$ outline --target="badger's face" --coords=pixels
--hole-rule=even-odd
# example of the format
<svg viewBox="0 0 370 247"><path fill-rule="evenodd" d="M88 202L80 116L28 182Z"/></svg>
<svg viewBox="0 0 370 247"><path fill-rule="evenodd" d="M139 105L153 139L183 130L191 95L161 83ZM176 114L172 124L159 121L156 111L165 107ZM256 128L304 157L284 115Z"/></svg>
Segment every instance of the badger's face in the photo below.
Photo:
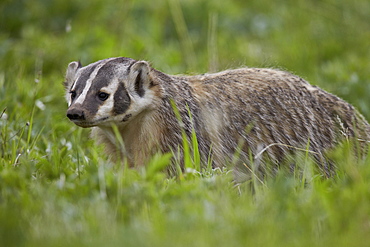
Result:
<svg viewBox="0 0 370 247"><path fill-rule="evenodd" d="M152 89L154 86L150 78L149 73L150 69L148 63L144 61L138 61L128 58L111 58L102 60L84 67L78 62L73 62L69 64L66 75L65 87L66 89L66 97L68 104L67 117L77 125L81 127L108 126L113 123L118 124L125 124L145 109L150 109L151 104L155 93Z"/></svg>

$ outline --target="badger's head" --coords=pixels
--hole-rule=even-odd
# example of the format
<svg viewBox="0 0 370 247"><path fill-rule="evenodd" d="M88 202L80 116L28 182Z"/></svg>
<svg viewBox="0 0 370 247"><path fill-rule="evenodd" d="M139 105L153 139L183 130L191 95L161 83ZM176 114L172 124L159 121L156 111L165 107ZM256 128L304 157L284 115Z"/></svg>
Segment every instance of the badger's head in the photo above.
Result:
<svg viewBox="0 0 370 247"><path fill-rule="evenodd" d="M77 125L82 127L105 126L109 126L113 123L118 124L125 124L145 110L150 110L156 94L156 86L150 77L150 68L147 62L143 61L136 61L132 59L120 57L102 60L84 67L78 62L71 62L68 67L64 84L66 89L66 97L68 104L67 117Z"/></svg>

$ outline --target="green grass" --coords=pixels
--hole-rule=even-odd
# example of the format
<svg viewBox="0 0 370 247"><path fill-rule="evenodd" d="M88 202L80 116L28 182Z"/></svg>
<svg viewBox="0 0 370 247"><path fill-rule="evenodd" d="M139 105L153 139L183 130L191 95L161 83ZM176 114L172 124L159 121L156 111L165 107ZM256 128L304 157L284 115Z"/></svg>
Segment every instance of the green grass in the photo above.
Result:
<svg viewBox="0 0 370 247"><path fill-rule="evenodd" d="M283 171L262 181L256 180L235 187L232 172L227 170L191 169L177 177L169 178L159 169L168 163L169 156L155 156L146 169L136 170L108 162L101 147L96 146L88 137L88 130L77 128L65 118L66 107L62 83L67 63L79 59L84 65L110 56L126 56L150 61L154 67L168 73L201 73L245 66L272 67L286 69L339 96L356 106L370 120L369 20L370 2L366 0L284 1L253 0L249 1L194 0L182 1L178 0L158 1L39 0L33 1L10 0L0 2L0 246L368 246L370 242L370 155L357 161L345 145L331 154L339 168L336 176L326 180L317 174L308 160L299 160L301 166L305 167L303 174L288 174ZM190 153L188 160L198 160L197 156ZM197 146L194 140L189 146L189 150ZM188 166L196 168L196 163Z"/></svg>

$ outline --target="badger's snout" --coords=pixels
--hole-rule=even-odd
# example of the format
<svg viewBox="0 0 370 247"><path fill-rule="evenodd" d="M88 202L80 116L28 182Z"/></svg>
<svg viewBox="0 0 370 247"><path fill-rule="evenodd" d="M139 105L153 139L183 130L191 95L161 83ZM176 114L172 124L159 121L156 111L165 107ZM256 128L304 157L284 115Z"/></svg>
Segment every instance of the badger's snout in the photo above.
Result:
<svg viewBox="0 0 370 247"><path fill-rule="evenodd" d="M74 120L86 120L84 111L81 109L79 109L74 107L72 108L71 108L67 110L67 114L66 114L69 119L73 121Z"/></svg>

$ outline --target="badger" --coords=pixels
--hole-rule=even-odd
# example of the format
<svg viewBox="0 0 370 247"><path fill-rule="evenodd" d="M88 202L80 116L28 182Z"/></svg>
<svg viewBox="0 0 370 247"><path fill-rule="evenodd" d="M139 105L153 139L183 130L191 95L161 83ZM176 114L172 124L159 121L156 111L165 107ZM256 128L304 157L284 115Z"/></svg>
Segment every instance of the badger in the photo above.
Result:
<svg viewBox="0 0 370 247"><path fill-rule="evenodd" d="M67 116L74 124L84 128L92 128L91 136L100 144L104 144L107 152L113 159L125 160L132 167L144 167L154 154L173 152L175 161L181 166L184 152L183 141L190 142L196 135L201 164L210 164L214 167L225 167L232 163L237 167L248 166L258 159L260 164L270 163L277 167L284 163L285 157L298 150L305 150L313 156L324 175L331 176L334 165L326 158L326 153L344 140L352 139L360 141L361 150L366 150L370 139L370 125L360 113L351 105L338 97L310 84L303 79L288 72L267 68L243 68L193 76L169 75L152 68L147 62L124 57L118 57L101 60L83 67L79 62L71 62L68 66L64 83L68 105ZM267 171L266 165L259 165L258 170L263 173ZM122 140L120 145L118 139Z"/></svg>

